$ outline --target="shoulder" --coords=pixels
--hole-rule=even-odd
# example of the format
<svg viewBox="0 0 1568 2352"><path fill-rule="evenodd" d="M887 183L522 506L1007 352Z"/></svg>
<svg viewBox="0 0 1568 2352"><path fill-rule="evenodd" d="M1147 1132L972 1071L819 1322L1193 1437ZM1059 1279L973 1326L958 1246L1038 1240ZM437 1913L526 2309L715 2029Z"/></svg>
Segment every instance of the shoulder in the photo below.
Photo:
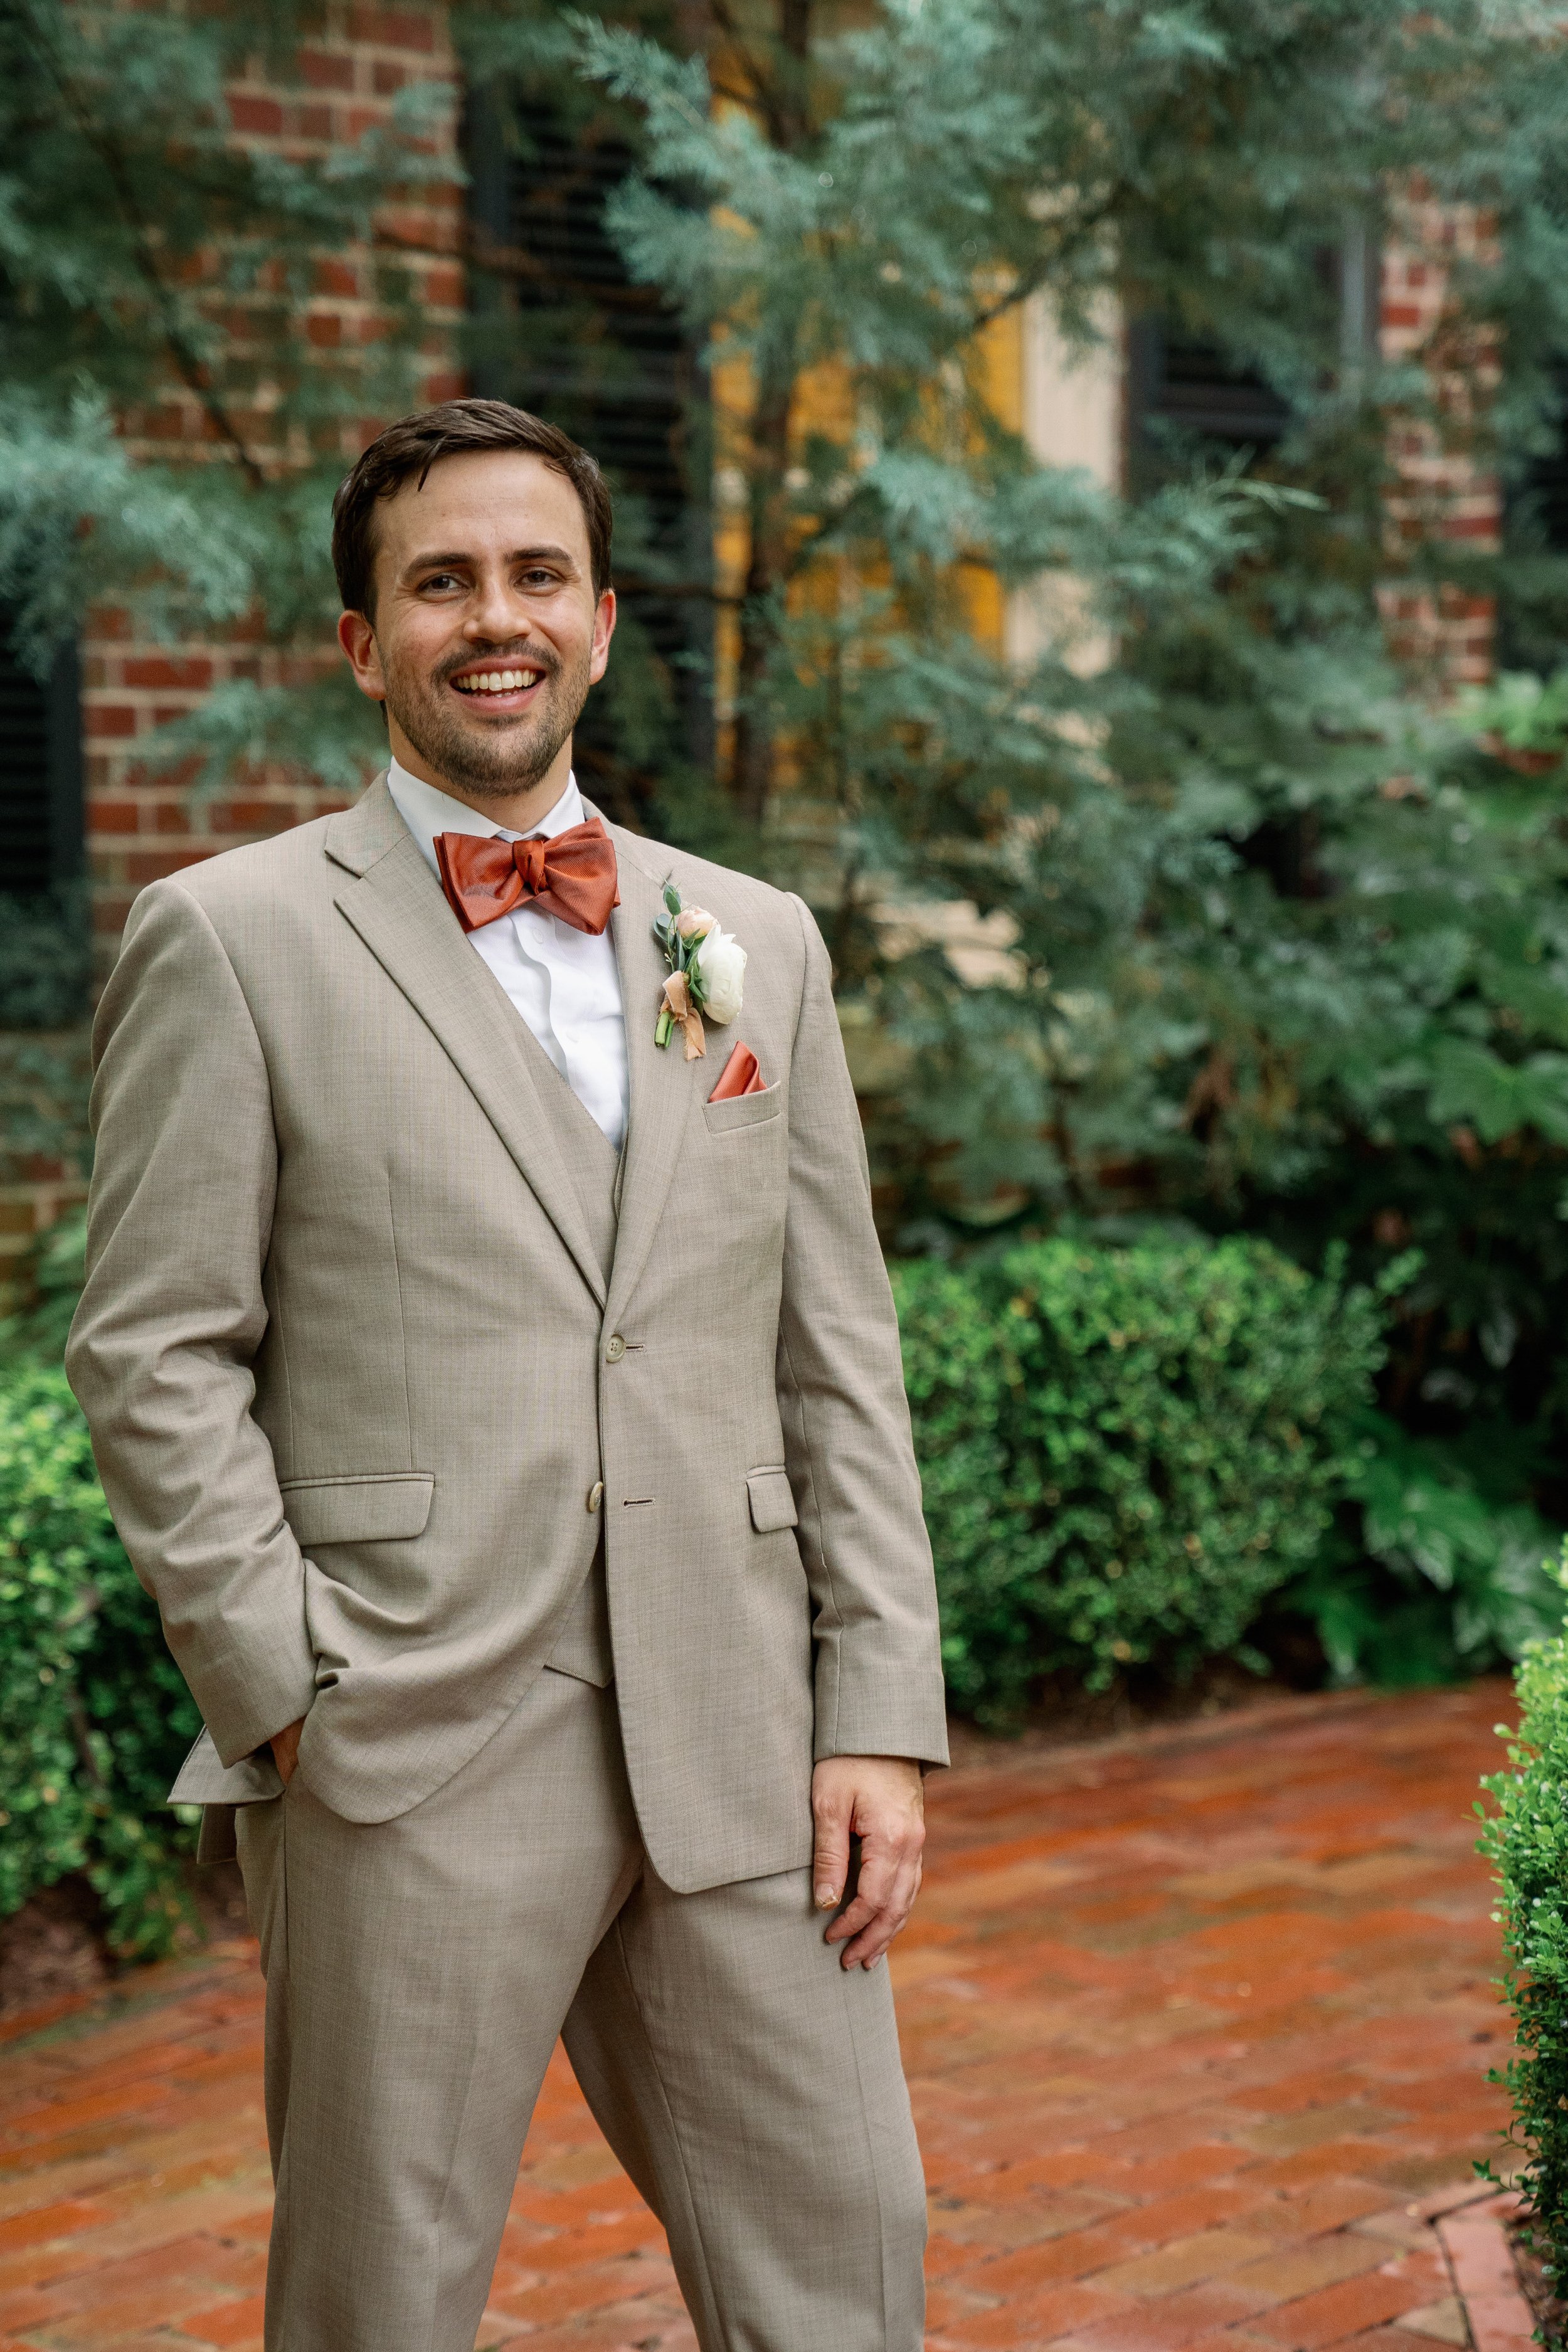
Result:
<svg viewBox="0 0 1568 2352"><path fill-rule="evenodd" d="M635 863L658 888L671 880L686 903L702 905L747 948L764 941L776 952L786 952L804 962L809 936L815 940L816 928L802 901L795 896L747 873L613 825L606 827L615 840L618 856Z"/></svg>
<svg viewBox="0 0 1568 2352"><path fill-rule="evenodd" d="M184 866L148 887L134 902L137 912L189 900L213 919L254 907L262 907L315 886L330 890L332 870L325 856L326 832L334 820L324 816L261 841L237 846Z"/></svg>
<svg viewBox="0 0 1568 2352"><path fill-rule="evenodd" d="M205 932L216 937L232 954L248 942L275 950L286 941L297 945L325 926L335 926L333 903L340 891L389 848L405 830L394 810L389 826L374 787L353 806L193 863L146 887L132 905L125 936L127 946L144 931Z"/></svg>

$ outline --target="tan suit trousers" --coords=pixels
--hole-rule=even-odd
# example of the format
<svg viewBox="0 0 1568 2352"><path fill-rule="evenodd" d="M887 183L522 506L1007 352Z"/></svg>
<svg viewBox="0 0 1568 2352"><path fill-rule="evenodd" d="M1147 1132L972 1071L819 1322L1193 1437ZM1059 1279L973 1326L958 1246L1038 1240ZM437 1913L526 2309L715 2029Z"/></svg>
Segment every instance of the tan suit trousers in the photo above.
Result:
<svg viewBox="0 0 1568 2352"><path fill-rule="evenodd" d="M925 2201L886 1970L846 1972L826 1943L805 1869L679 1895L661 1883L646 1859L626 1774L615 1692L547 1669L486 1746L428 1799L393 1820L359 1824L327 1810L297 1776L283 1797L240 1809L239 1853L268 1979L268 2116L278 2188L267 2298L267 2352L473 2352L531 2113L558 2032L601 2128L666 2230L702 2352L920 2352Z"/></svg>

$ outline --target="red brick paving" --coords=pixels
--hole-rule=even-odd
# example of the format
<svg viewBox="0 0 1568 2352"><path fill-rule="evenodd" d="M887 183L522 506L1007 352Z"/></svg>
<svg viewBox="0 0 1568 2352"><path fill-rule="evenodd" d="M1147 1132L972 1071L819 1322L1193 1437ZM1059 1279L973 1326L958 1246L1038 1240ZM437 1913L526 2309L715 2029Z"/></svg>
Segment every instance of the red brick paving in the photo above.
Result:
<svg viewBox="0 0 1568 2352"><path fill-rule="evenodd" d="M1500 1755L1491 1730L1509 1697L1496 1683L1458 1692L1287 1702L1183 1730L1051 1754L1008 1751L934 1782L928 1888L896 1958L905 2045L931 2191L931 2352L1416 2352L1466 2341L1447 2256L1432 2219L1479 2196L1470 2163L1491 2147L1503 2106L1485 2079L1507 2032L1489 1982L1499 1962L1486 1874L1473 1854L1475 1781ZM259 2090L260 1992L248 1945L133 1978L114 1998L11 2027L0 2063L0 2352L258 2352L268 2192ZM558 2053L528 2145L479 2345L536 2352L693 2352L658 2231L601 2142Z"/></svg>

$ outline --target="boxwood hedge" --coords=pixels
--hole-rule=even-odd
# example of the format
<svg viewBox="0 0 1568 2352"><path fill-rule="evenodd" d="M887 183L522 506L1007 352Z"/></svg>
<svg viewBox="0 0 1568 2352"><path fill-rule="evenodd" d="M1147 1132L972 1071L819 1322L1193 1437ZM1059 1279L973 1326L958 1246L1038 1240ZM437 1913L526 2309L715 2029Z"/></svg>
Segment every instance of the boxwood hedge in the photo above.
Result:
<svg viewBox="0 0 1568 2352"><path fill-rule="evenodd" d="M1100 1689L1123 1669L1144 1666L1179 1679L1202 1658L1237 1651L1262 1600L1310 1562L1361 1463L1354 1429L1383 1354L1378 1299L1342 1282L1336 1267L1316 1278L1259 1242L1150 1242L1117 1249L1060 1238L1021 1246L965 1269L925 1260L893 1268L910 1396L942 1606L944 1664L954 1704L986 1723L1014 1719L1042 1675L1063 1672Z"/></svg>
<svg viewBox="0 0 1568 2352"><path fill-rule="evenodd" d="M1555 2293L1568 2275L1568 1639L1559 1635L1530 1644L1516 1674L1519 1727L1508 1744L1508 1769L1482 1781L1497 1810L1486 1815L1479 1847L1496 1868L1506 1962L1503 1990L1516 2021L1516 2053L1504 2069L1489 2076L1509 2090L1513 2112L1509 2137L1519 2168L1516 2177ZM1567 1544L1559 1580L1568 1591Z"/></svg>
<svg viewBox="0 0 1568 2352"><path fill-rule="evenodd" d="M944 1661L954 1705L993 1724L1015 1719L1043 1675L1067 1673L1099 1686L1127 1667L1180 1675L1204 1656L1239 1650L1260 1601L1315 1556L1333 1506L1363 1461L1354 1430L1380 1351L1378 1303L1330 1273L1314 1278L1258 1242L1147 1241L1123 1249L1058 1238L961 1269L931 1260L894 1267L909 1386L942 1600ZM163 1809L164 1792L199 1720L109 1518L79 1411L36 1330L0 1366L0 1916L67 1871L84 1870L102 1895L110 1939L127 1954L163 1948L184 1917L188 1826ZM53 1337L73 1286L63 1255L59 1302L46 1301Z"/></svg>
<svg viewBox="0 0 1568 2352"><path fill-rule="evenodd" d="M69 1871L84 1871L102 1899L107 1938L127 1958L164 1950L189 1911L181 1858L193 1843L190 1828L163 1808L167 1789L200 1725L199 1714L163 1643L156 1610L138 1583L112 1524L95 1471L86 1425L60 1370L23 1359L0 1373L0 1917Z"/></svg>

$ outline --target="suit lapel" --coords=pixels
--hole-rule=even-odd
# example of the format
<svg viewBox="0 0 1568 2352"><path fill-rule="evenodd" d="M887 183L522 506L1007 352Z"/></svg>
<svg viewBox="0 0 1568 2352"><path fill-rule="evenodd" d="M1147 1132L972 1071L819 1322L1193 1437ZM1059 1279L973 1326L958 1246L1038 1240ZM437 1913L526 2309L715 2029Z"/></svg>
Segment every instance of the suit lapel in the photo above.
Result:
<svg viewBox="0 0 1568 2352"><path fill-rule="evenodd" d="M495 979L471 948L381 781L346 814L332 821L327 834L326 851L350 876L335 898L342 913L441 1044L549 1216L601 1306L605 1300L605 1281L583 1209L529 1059L525 1028Z"/></svg>
<svg viewBox="0 0 1568 2352"><path fill-rule="evenodd" d="M678 1038L662 1051L654 1045L655 1022L667 968L650 927L660 909L663 876L644 862L645 844L618 827L609 827L616 846L621 902L611 919L626 1020L629 1085L629 1114L616 1246L605 1316L613 1327L628 1300L652 1246L681 1150L687 1123L710 1063L686 1064Z"/></svg>

